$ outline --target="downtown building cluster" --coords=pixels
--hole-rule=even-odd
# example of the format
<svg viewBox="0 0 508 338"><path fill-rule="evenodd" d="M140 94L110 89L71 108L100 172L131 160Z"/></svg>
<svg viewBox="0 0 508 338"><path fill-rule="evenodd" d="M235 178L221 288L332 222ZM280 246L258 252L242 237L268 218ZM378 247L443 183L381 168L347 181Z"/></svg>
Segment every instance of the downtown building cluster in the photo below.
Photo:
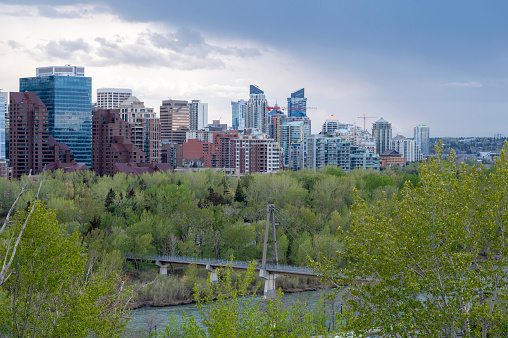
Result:
<svg viewBox="0 0 508 338"><path fill-rule="evenodd" d="M20 78L19 92L0 93L0 175L7 178L18 177L31 171L35 174L45 170L62 169L66 171L93 170L100 175L113 175L119 172L130 174L172 170L190 171L211 168L237 174L252 173L272 173L284 169L320 168L326 165L340 166L347 171L359 168L377 169L383 164L382 155L388 150L394 151L408 162L421 160L421 151L428 142L428 126L415 128L415 142L397 137L392 140L391 127L381 120L374 123L373 135L353 124L342 124L332 116L323 124L322 133L311 135L311 121L307 114L307 99L303 88L290 94L286 107L269 106L265 94L258 86L250 85L249 100L232 101L232 128L218 120L208 123L208 104L197 100L162 100L159 115L135 96L131 89L115 88L101 88L97 90L97 103L92 105L92 78L86 77L84 67L66 66L36 68L36 77Z"/></svg>

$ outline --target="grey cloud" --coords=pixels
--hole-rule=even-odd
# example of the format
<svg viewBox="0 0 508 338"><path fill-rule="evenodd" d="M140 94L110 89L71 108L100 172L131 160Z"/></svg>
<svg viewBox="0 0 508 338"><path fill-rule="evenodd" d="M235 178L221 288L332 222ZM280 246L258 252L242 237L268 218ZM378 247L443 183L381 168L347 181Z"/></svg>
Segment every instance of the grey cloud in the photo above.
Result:
<svg viewBox="0 0 508 338"><path fill-rule="evenodd" d="M8 46L12 48L13 49L17 49L23 46L19 43L13 40L9 40L8 42Z"/></svg>
<svg viewBox="0 0 508 338"><path fill-rule="evenodd" d="M90 45L81 38L74 40L70 40L50 41L47 45L43 46L39 45L38 47L44 52L48 55L55 57L64 59L68 59L74 57L74 54L80 52L90 52Z"/></svg>
<svg viewBox="0 0 508 338"><path fill-rule="evenodd" d="M54 18L79 18L83 17L86 13L88 11L84 10L77 10L67 11L65 12L51 6L38 6L37 11L38 9L38 15L43 17Z"/></svg>

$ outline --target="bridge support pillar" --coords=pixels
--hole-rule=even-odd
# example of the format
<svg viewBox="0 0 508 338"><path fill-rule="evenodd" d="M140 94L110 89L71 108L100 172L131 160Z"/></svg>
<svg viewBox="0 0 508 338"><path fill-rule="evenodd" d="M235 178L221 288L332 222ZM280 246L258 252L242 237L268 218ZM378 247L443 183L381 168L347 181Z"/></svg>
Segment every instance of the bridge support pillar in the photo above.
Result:
<svg viewBox="0 0 508 338"><path fill-rule="evenodd" d="M261 278L265 279L264 292L264 294L263 298L266 299L272 299L276 298L276 293L275 280L280 276L277 274L272 274L265 270L261 269L259 274Z"/></svg>
<svg viewBox="0 0 508 338"><path fill-rule="evenodd" d="M167 268L170 264L160 262L158 259L155 263L160 269L160 274L163 275L167 276L168 275L167 270Z"/></svg>
<svg viewBox="0 0 508 338"><path fill-rule="evenodd" d="M207 263L206 268L210 273L210 282L213 282L215 285L218 281L218 275L216 269L214 268L209 264L208 265Z"/></svg>

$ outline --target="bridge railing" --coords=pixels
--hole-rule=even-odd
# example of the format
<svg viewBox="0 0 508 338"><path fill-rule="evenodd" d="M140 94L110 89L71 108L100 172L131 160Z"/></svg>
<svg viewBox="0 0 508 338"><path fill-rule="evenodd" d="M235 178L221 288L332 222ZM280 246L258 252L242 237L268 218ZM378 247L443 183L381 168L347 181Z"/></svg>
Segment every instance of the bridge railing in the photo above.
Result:
<svg viewBox="0 0 508 338"><path fill-rule="evenodd" d="M155 261L190 264L194 263L203 265L222 266L228 265L234 268L247 268L251 262L245 261L234 261L217 259L203 258L199 258L183 256L153 255L145 255L140 258L132 254L123 254L128 259L138 259ZM317 275L311 268L286 265L266 264L266 270L276 272L282 272L312 275ZM256 269L261 269L261 263L257 262Z"/></svg>

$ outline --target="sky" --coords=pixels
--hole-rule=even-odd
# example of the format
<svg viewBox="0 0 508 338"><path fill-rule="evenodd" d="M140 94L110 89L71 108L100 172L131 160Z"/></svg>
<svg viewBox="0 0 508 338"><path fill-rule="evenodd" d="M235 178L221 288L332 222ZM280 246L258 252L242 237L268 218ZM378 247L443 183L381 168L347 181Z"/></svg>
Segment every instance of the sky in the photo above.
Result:
<svg viewBox="0 0 508 338"><path fill-rule="evenodd" d="M0 0L0 87L5 91L19 91L19 77L35 76L35 67L67 64L84 66L86 76L92 77L94 102L97 87L130 88L135 96L157 111L162 101L169 98L189 100L198 99L209 104L209 120L219 119L231 124L231 101L249 98L249 84L257 85L264 91L270 105L285 105L291 92L304 88L309 108L307 115L311 118L313 134L319 132L324 121L332 114L341 122L363 124L360 116L367 115L367 130L380 117L392 123L393 133L412 138L414 125L429 124L431 136L493 136L497 131L508 136L508 1L369 0L267 1L210 0L192 1L152 0L66 1Z"/></svg>

